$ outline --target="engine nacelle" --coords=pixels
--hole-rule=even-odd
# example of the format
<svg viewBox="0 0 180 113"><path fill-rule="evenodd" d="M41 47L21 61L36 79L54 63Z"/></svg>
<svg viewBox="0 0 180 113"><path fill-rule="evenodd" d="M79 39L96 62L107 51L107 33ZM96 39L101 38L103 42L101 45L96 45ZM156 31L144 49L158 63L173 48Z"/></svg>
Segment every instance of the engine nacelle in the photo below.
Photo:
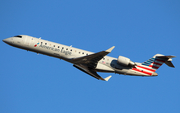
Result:
<svg viewBox="0 0 180 113"><path fill-rule="evenodd" d="M121 56L119 56L117 61L120 65L129 66L135 66L135 63L130 60L129 58Z"/></svg>

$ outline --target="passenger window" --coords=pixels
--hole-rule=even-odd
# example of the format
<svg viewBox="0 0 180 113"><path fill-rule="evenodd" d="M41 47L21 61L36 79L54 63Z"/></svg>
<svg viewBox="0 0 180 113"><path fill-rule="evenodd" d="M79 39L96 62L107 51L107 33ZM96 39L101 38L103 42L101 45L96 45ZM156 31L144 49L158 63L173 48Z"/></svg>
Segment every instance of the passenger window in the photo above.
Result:
<svg viewBox="0 0 180 113"><path fill-rule="evenodd" d="M47 45L47 43L44 44Z"/></svg>
<svg viewBox="0 0 180 113"><path fill-rule="evenodd" d="M85 52L81 53L84 54L84 53Z"/></svg>
<svg viewBox="0 0 180 113"><path fill-rule="evenodd" d="M58 47L59 49L59 46Z"/></svg>
<svg viewBox="0 0 180 113"><path fill-rule="evenodd" d="M73 49L69 50L72 51L72 50Z"/></svg>
<svg viewBox="0 0 180 113"><path fill-rule="evenodd" d="M41 46L43 43L44 42L41 42Z"/></svg>
<svg viewBox="0 0 180 113"><path fill-rule="evenodd" d="M55 48L55 45L54 46Z"/></svg>
<svg viewBox="0 0 180 113"><path fill-rule="evenodd" d="M68 50L68 48L65 49Z"/></svg>
<svg viewBox="0 0 180 113"><path fill-rule="evenodd" d="M61 48L64 49L64 47Z"/></svg>

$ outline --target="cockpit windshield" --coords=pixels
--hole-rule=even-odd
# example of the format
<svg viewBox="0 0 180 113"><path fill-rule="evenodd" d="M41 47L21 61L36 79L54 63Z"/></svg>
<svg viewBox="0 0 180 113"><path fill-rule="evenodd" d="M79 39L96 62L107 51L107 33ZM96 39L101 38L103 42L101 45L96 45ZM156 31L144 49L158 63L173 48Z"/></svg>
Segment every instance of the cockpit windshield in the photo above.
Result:
<svg viewBox="0 0 180 113"><path fill-rule="evenodd" d="M18 35L17 36L13 36L15 37L22 38L22 36Z"/></svg>

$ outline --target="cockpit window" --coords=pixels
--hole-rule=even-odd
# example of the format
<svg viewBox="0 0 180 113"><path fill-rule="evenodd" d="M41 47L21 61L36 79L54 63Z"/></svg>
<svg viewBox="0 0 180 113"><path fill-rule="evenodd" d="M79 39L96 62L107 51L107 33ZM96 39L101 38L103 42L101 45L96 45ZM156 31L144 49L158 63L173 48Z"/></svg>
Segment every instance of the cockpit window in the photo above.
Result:
<svg viewBox="0 0 180 113"><path fill-rule="evenodd" d="M22 38L22 36L18 35L17 36L13 36L15 37Z"/></svg>

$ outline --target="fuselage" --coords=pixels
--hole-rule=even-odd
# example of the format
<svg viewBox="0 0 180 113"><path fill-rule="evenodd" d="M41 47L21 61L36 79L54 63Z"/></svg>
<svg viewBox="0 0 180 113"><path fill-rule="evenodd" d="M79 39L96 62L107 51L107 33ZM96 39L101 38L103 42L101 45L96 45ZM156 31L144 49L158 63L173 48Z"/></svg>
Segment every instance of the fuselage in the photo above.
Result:
<svg viewBox="0 0 180 113"><path fill-rule="evenodd" d="M90 55L95 53L88 51L72 47L73 46L67 46L62 44L56 43L38 38L33 37L26 35L19 35L17 36L12 37L2 40L6 43L12 46L27 50L46 55L61 59L62 59L68 62L72 63L71 60L72 59ZM128 75L143 76L148 76L150 75L133 70L131 69L134 67L131 67L120 65L117 63L117 58L112 57L108 56L105 56L105 57L98 61L98 63L95 69L98 72L108 72L122 74ZM137 62L136 64L138 64Z"/></svg>

